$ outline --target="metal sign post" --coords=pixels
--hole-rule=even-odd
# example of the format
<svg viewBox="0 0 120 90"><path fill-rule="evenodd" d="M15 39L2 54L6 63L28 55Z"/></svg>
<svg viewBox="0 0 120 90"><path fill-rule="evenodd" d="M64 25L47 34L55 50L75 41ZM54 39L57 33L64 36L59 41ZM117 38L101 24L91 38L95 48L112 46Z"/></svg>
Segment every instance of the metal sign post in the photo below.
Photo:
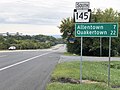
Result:
<svg viewBox="0 0 120 90"><path fill-rule="evenodd" d="M81 37L81 52L80 65L80 83L82 83L82 52L83 46L82 48L83 44L82 46L83 42L83 37Z"/></svg>
<svg viewBox="0 0 120 90"><path fill-rule="evenodd" d="M111 37L109 37L109 56L108 69L108 86L110 86L110 67L111 55Z"/></svg>
<svg viewBox="0 0 120 90"><path fill-rule="evenodd" d="M100 37L100 58L102 55L102 37Z"/></svg>
<svg viewBox="0 0 120 90"><path fill-rule="evenodd" d="M80 22L78 23L83 22L81 23L85 22L89 22L90 20L90 16L91 10L89 10L90 3L88 2L76 2L76 10L74 11L74 15L75 21L76 23ZM82 56L83 42L83 37L81 37L81 51L80 56L81 54L80 61L80 83L82 83Z"/></svg>
<svg viewBox="0 0 120 90"><path fill-rule="evenodd" d="M85 23L90 21L91 10L89 9L90 3L88 2L76 2L76 6L75 4L76 8L75 10L74 8L74 17L75 23L80 23L83 22L81 23L85 22ZM83 44L82 46L83 42L83 38L81 35L81 51L80 56L81 54L80 61L80 83L82 83L82 54Z"/></svg>

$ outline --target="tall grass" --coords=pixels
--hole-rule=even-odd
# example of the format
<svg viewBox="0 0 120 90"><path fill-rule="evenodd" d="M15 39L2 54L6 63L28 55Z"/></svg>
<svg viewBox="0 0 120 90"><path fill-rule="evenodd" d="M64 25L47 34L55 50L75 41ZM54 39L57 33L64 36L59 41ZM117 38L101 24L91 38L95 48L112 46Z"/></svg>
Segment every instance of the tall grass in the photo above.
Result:
<svg viewBox="0 0 120 90"><path fill-rule="evenodd" d="M85 80L90 80L100 82L102 82L107 84L108 80L108 62L90 62L86 61L88 62L83 62L82 65L83 70L82 71L83 77L81 77ZM73 62L67 62L58 64L56 69L54 71L52 75L52 79L56 80L62 77L68 78L69 76L69 78L78 79L80 78L80 63L77 61ZM111 73L110 78L111 76L110 84L113 86L120 86L120 62L111 62Z"/></svg>

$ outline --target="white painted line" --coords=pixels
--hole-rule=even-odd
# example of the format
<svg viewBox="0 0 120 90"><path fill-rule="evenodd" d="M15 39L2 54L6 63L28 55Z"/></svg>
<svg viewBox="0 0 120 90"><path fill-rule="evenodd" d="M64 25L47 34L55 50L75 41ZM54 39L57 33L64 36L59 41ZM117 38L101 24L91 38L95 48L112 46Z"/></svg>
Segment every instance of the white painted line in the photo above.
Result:
<svg viewBox="0 0 120 90"><path fill-rule="evenodd" d="M8 55L1 55L0 57L4 57Z"/></svg>
<svg viewBox="0 0 120 90"><path fill-rule="evenodd" d="M10 68L21 64L32 60L39 57L52 53L54 52L47 52L49 53L45 53L31 58L24 60L20 62L18 62L14 64L1 68L0 67L0 71L2 71Z"/></svg>

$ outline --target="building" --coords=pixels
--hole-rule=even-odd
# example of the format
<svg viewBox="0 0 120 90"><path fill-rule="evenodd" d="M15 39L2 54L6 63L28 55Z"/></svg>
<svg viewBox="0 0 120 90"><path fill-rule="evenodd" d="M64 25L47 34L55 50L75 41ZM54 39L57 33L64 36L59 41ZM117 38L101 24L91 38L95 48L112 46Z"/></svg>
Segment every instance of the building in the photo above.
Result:
<svg viewBox="0 0 120 90"><path fill-rule="evenodd" d="M15 33L11 33L7 32L5 33L0 33L0 36L6 36L10 35L13 36L17 35L18 36L22 36L22 33L17 32Z"/></svg>

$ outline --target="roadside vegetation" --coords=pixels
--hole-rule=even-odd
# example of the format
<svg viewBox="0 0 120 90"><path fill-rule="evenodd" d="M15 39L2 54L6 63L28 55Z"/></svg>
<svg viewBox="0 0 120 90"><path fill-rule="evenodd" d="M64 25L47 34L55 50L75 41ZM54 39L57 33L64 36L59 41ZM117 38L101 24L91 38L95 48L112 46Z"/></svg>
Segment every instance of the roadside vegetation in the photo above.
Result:
<svg viewBox="0 0 120 90"><path fill-rule="evenodd" d="M94 62L84 61L82 64L82 76L83 82L84 83L80 84L80 62L78 61L71 61L73 62L68 62L60 63L58 64L53 72L51 77L51 81L47 86L46 90L120 90L120 62L118 61L112 61L110 65L111 74L110 79L111 77L110 83L110 87L107 86L108 82L108 62ZM118 22L119 26L118 38L112 38L112 47L111 52L112 56L120 56L120 12L116 11L111 8L107 9L104 10L104 11L100 9L94 9L91 14L91 18L90 22L93 23L104 22ZM80 47L80 38L75 37L75 29L74 18L66 18L62 20L60 25L59 26L60 32L62 33L62 37L66 42L67 48L67 52L69 53L64 53L64 55L71 55L75 54L79 55L81 51ZM83 55L88 56L100 56L100 39L98 36L97 38L91 37L84 37L83 40ZM108 56L109 48L109 38L104 37L103 39L102 37L102 56Z"/></svg>
<svg viewBox="0 0 120 90"><path fill-rule="evenodd" d="M79 61L75 61L73 62L67 62L58 64L52 75L50 84L47 86L47 90L120 90L120 76L119 78L120 72L120 62L118 61L114 62L113 60L111 63L111 78L110 85L112 86L108 87L107 85L108 81L108 76L107 78L108 72L108 62L87 62L89 61L83 62L83 72L82 70L83 77L83 81L85 80L89 80L87 81L82 84L77 83L78 80L79 82L80 76L80 65ZM69 82L71 81L75 81L73 82ZM76 84L75 82L76 81Z"/></svg>
<svg viewBox="0 0 120 90"><path fill-rule="evenodd" d="M54 83L49 84L47 90L113 90L111 89L110 88L103 85L91 84L73 84L67 83L63 84L58 82L54 82Z"/></svg>
<svg viewBox="0 0 120 90"><path fill-rule="evenodd" d="M36 35L32 36L28 35L17 35L19 34L13 35L9 35L9 34L8 32L7 36L2 36L1 34L0 39L0 50L5 50L9 48L10 46L14 46L18 49L39 49L50 48L50 47L59 43L62 43L62 39L57 39L51 36L41 35Z"/></svg>
<svg viewBox="0 0 120 90"><path fill-rule="evenodd" d="M112 52L111 50L112 56L120 56L120 12L116 11L111 8L108 9L105 9L104 11L100 9L96 9L92 10L91 19L90 23L94 23L103 22L101 23L110 22L108 23L113 22L111 23L115 22L118 22L119 26L119 33L118 38L112 38ZM75 34L75 30L74 19L72 18L66 18L62 20L60 26L59 24L59 28L62 34L62 38L66 41L67 47L67 51L71 53L80 54L80 46L81 48L80 43L80 38L76 38L74 34ZM88 56L99 56L100 54L100 38L89 37L85 37L84 39L83 37L83 55ZM109 46L109 38L104 37L103 39L102 37L102 51L105 51L102 54L102 56L108 56ZM73 40L72 42L69 40Z"/></svg>

